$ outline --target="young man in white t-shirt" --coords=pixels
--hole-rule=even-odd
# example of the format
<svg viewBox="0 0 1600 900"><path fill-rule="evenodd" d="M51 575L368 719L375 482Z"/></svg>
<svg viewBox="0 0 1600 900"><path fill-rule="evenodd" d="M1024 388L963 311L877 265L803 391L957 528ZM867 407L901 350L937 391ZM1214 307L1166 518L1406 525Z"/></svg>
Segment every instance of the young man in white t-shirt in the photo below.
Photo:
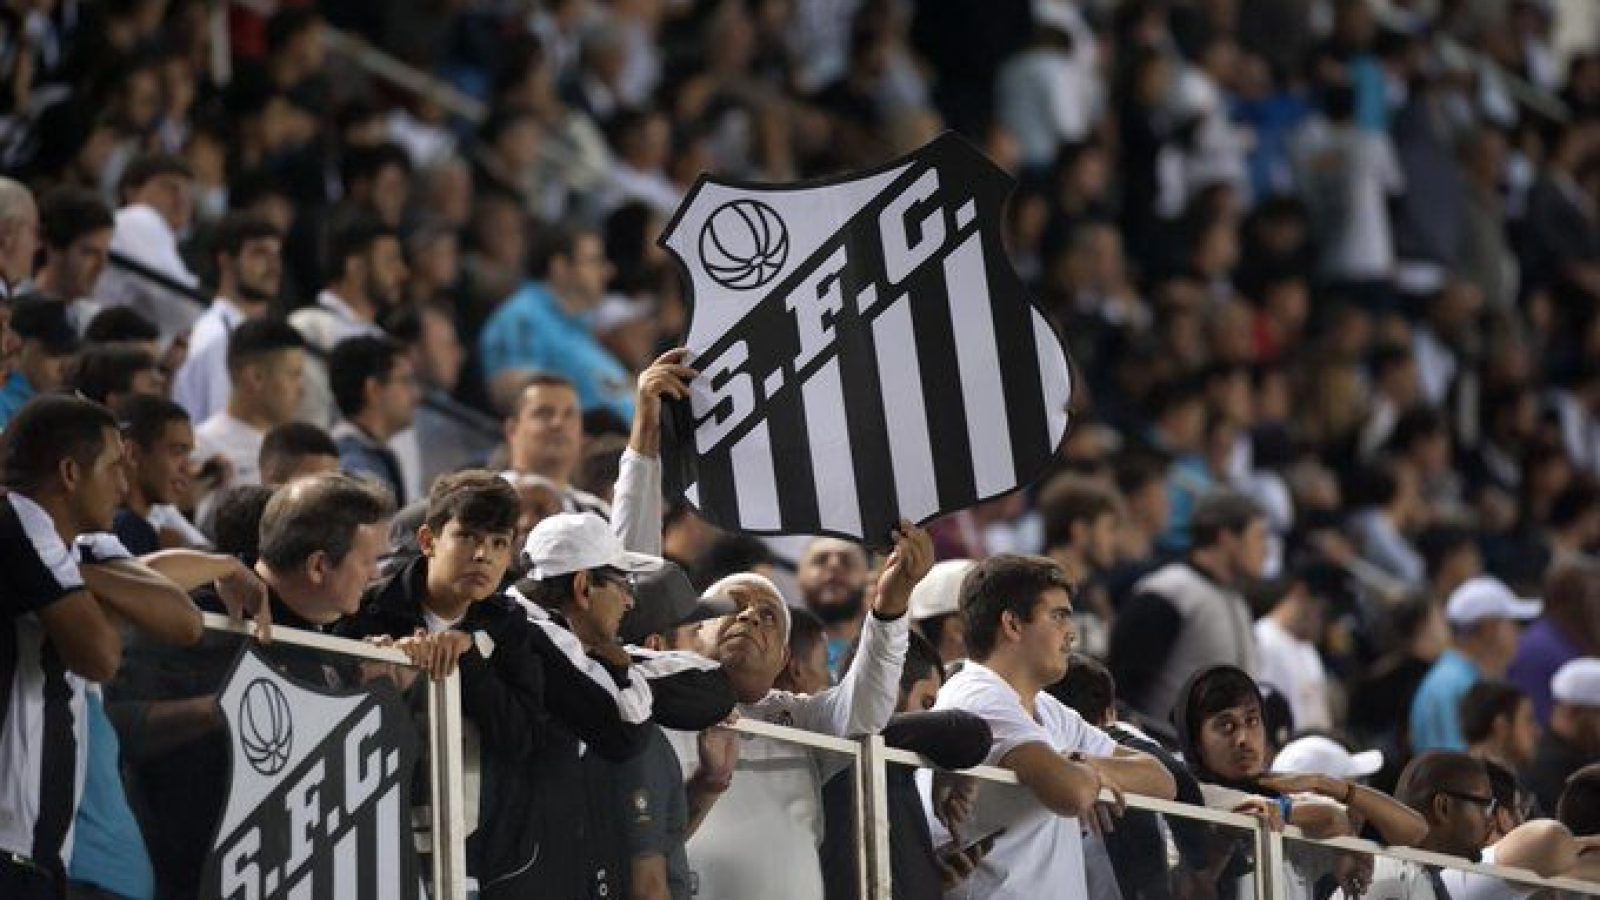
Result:
<svg viewBox="0 0 1600 900"><path fill-rule="evenodd" d="M1079 816L1096 817L1095 802L1103 788L1171 799L1176 795L1173 779L1158 761L1140 752L1121 747L1043 690L1064 676L1075 637L1071 585L1061 567L1050 559L1001 554L979 563L963 582L960 599L972 660L940 690L935 709L964 709L986 720L994 737L987 762L1013 771L1032 799L1007 816L991 851L967 881L946 896L952 898L1040 898L1085 896L1084 857ZM1002 800L1006 791L990 789L978 802L978 829L987 829L984 807ZM958 827L958 842L984 835L963 835Z"/></svg>

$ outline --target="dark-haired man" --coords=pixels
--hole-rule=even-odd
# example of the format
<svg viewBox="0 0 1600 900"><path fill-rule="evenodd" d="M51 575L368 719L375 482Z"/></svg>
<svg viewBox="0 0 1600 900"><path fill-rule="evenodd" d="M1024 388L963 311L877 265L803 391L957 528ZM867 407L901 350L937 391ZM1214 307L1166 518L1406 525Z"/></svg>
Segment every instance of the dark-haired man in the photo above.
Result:
<svg viewBox="0 0 1600 900"><path fill-rule="evenodd" d="M1423 816L1429 829L1417 848L1476 861L1491 832L1495 807L1489 776L1482 762L1462 752L1436 751L1419 754L1402 771L1394 797ZM1376 860L1370 888L1367 898L1406 897L1415 900L1454 900L1438 868L1381 856Z"/></svg>
<svg viewBox="0 0 1600 900"><path fill-rule="evenodd" d="M65 384L67 367L80 344L76 330L72 326L68 310L64 301L39 295L31 295L18 300L12 308L9 329L20 341L13 368L0 391L0 430L29 401L39 395L58 391Z"/></svg>
<svg viewBox="0 0 1600 900"><path fill-rule="evenodd" d="M81 330L99 307L89 300L107 266L112 238L113 220L111 211L95 192L77 186L63 185L49 191L41 198L39 207L40 237L45 254L44 263L34 279L34 287L45 294L61 298L68 302L75 323Z"/></svg>
<svg viewBox="0 0 1600 900"><path fill-rule="evenodd" d="M303 336L307 345L320 354L330 354L339 342L355 336L382 336L378 321L399 299L407 270L398 233L373 220L359 217L335 231L329 240L329 280L313 305L296 310L288 320ZM336 409L325 367L319 360L308 366L307 385L298 418L328 428L334 423Z"/></svg>
<svg viewBox="0 0 1600 900"><path fill-rule="evenodd" d="M1191 546L1186 559L1168 564L1137 582L1134 596L1123 606L1112 634L1109 661L1123 696L1137 709L1161 722L1166 720L1185 681L1201 667L1221 663L1233 664L1253 675L1257 669L1257 656L1249 606L1239 591L1247 581L1260 576L1267 553L1268 525L1265 514L1250 500L1237 492L1221 490L1202 496L1190 517Z"/></svg>
<svg viewBox="0 0 1600 900"><path fill-rule="evenodd" d="M479 346L485 378L490 384L510 372L546 372L562 374L575 386L583 412L607 411L624 423L633 420L634 404L629 374L619 361L601 346L582 317L600 303L612 272L601 236L590 229L559 229L551 236L545 249L542 281L530 282L504 302L488 320L480 333Z"/></svg>
<svg viewBox="0 0 1600 900"><path fill-rule="evenodd" d="M164 546L159 527L151 519L152 507L176 503L188 490L188 461L194 447L194 434L188 415L176 404L158 396L136 396L127 401L119 412L126 452L125 463L128 490L115 518L113 531L131 553L140 556L155 552Z"/></svg>
<svg viewBox="0 0 1600 900"><path fill-rule="evenodd" d="M866 612L864 599L870 573L866 553L860 545L835 538L825 537L812 540L801 555L796 572L796 583L805 607L823 622L826 632L826 671L835 677L840 673L842 660L857 638Z"/></svg>
<svg viewBox="0 0 1600 900"><path fill-rule="evenodd" d="M231 382L226 360L230 332L245 321L262 318L280 291L282 272L282 237L266 218L239 213L226 218L219 227L214 250L218 274L217 295L205 312L200 315L190 334L188 356L173 378L172 397L189 412L193 421L204 422L227 405Z"/></svg>
<svg viewBox="0 0 1600 900"><path fill-rule="evenodd" d="M303 392L306 363L303 338L292 327L278 320L262 319L242 323L230 336L227 354L231 383L228 405L196 428L197 454L204 461L220 455L231 465L232 477L228 485L247 485L260 483L259 455L267 431L294 418Z"/></svg>
<svg viewBox="0 0 1600 900"><path fill-rule="evenodd" d="M8 634L0 644L0 671L7 673L8 712L0 720L0 743L6 759L0 783L0 893L9 898L54 898L63 879L68 833L78 802L77 759L86 742L85 683L111 681L120 667L123 647L110 613L119 607L89 593L70 546L81 533L108 530L123 492L122 446L114 418L102 407L73 397L44 397L24 407L9 426L0 456L0 480L8 491L0 500L0 605Z"/></svg>
<svg viewBox="0 0 1600 900"><path fill-rule="evenodd" d="M391 440L413 423L420 397L417 379L411 358L402 346L386 337L360 336L340 341L329 358L331 388L342 418L331 433L339 450L341 466L347 472L373 478L388 487L400 506L407 502L406 477Z"/></svg>
<svg viewBox="0 0 1600 900"><path fill-rule="evenodd" d="M304 422L290 421L273 428L265 435L258 458L262 485L275 488L301 477L338 471L340 467L338 446L330 435L320 427Z"/></svg>
<svg viewBox="0 0 1600 900"><path fill-rule="evenodd" d="M1485 680L1473 685L1462 698L1460 705L1460 719L1463 736L1472 756L1496 762L1512 769L1523 769L1532 763L1540 733L1532 702L1519 688L1507 682L1496 680Z"/></svg>
<svg viewBox="0 0 1600 900"><path fill-rule="evenodd" d="M1170 799L1176 794L1173 778L1154 758L1118 745L1044 690L1064 677L1075 634L1069 578L1057 563L1045 558L1000 554L978 563L962 584L961 599L971 660L940 690L935 709L964 709L987 721L994 738L985 762L1012 770L1049 815L1032 816L1008 828L968 881L973 896L1008 898L1084 895L1084 852L1077 817L1101 815L1096 806L1102 788Z"/></svg>

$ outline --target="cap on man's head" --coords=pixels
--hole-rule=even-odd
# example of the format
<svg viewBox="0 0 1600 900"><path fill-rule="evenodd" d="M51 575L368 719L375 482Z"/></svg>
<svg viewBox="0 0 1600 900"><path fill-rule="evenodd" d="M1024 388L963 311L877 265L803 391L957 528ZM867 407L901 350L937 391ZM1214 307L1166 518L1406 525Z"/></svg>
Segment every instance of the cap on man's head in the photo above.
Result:
<svg viewBox="0 0 1600 900"><path fill-rule="evenodd" d="M1375 749L1353 754L1337 741L1317 734L1293 740L1284 746L1272 763L1273 773L1320 775L1343 779L1350 779L1370 776L1381 769L1384 761L1383 752Z"/></svg>
<svg viewBox="0 0 1600 900"><path fill-rule="evenodd" d="M67 304L63 301L35 294L18 299L14 305L10 325L11 330L23 339L38 341L51 356L63 356L76 353L80 346L79 334L70 319Z"/></svg>
<svg viewBox="0 0 1600 900"><path fill-rule="evenodd" d="M1551 694L1556 702L1575 706L1600 708L1600 657L1583 657L1571 660L1558 669L1551 680Z"/></svg>
<svg viewBox="0 0 1600 900"><path fill-rule="evenodd" d="M938 616L960 612L960 590L963 580L977 563L968 559L959 559L939 562L932 566L926 576L913 587L909 601L909 615L911 621L922 621Z"/></svg>
<svg viewBox="0 0 1600 900"><path fill-rule="evenodd" d="M564 513L544 518L527 536L522 557L528 569L528 578L541 580L592 569L607 567L635 574L654 572L663 566L663 560L658 557L628 551L603 519L591 513Z"/></svg>
<svg viewBox="0 0 1600 900"><path fill-rule="evenodd" d="M702 621L734 614L737 610L736 604L726 599L700 596L681 567L667 560L658 570L640 576L635 585L633 606L622 618L618 633L625 643L638 644L650 636Z"/></svg>
<svg viewBox="0 0 1600 900"><path fill-rule="evenodd" d="M1497 578L1481 576L1466 581L1451 593L1446 606L1446 617L1452 625L1468 625L1487 619L1529 620L1537 617L1542 612L1542 602L1517 598L1507 586Z"/></svg>

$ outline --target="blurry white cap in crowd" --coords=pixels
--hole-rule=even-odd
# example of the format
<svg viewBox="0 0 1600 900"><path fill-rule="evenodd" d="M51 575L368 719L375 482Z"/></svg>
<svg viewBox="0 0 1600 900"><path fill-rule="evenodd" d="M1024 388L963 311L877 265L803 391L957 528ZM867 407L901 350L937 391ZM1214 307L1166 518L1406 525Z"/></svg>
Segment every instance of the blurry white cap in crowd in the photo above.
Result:
<svg viewBox="0 0 1600 900"><path fill-rule="evenodd" d="M1446 616L1451 624L1466 625L1487 619L1529 620L1538 617L1542 610L1542 601L1519 599L1501 580L1488 576L1480 576L1466 581L1452 592L1446 605Z"/></svg>
<svg viewBox="0 0 1600 900"><path fill-rule="evenodd" d="M927 575L914 586L909 601L909 613L911 621L921 621L937 616L959 612L959 597L961 585L968 572L977 564L971 560L961 559L940 562L931 567Z"/></svg>
<svg viewBox="0 0 1600 900"><path fill-rule="evenodd" d="M1583 657L1567 661L1553 676L1551 682L1551 692L1553 699L1560 703L1577 706L1600 708L1600 657Z"/></svg>
<svg viewBox="0 0 1600 900"><path fill-rule="evenodd" d="M1313 735L1296 739L1286 744L1274 760L1271 769L1274 773L1320 775L1344 779L1356 779L1370 776L1382 768L1384 757L1381 751L1374 749L1352 754L1338 742L1326 737Z"/></svg>

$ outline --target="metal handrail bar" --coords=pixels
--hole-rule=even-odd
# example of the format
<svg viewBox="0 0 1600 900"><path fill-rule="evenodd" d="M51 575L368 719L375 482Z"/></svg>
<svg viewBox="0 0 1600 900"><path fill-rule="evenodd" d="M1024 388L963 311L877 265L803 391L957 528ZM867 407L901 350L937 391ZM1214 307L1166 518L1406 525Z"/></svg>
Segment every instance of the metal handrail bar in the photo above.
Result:
<svg viewBox="0 0 1600 900"><path fill-rule="evenodd" d="M380 647L371 643L274 624L271 631L271 643L281 643L374 661L414 666L409 657L402 650ZM224 614L205 612L203 616L205 630L226 632L252 637L256 634L254 622L238 621Z"/></svg>
<svg viewBox="0 0 1600 900"><path fill-rule="evenodd" d="M853 758L861 753L860 741L746 718L742 718L726 727L742 733L765 737L847 755Z"/></svg>

